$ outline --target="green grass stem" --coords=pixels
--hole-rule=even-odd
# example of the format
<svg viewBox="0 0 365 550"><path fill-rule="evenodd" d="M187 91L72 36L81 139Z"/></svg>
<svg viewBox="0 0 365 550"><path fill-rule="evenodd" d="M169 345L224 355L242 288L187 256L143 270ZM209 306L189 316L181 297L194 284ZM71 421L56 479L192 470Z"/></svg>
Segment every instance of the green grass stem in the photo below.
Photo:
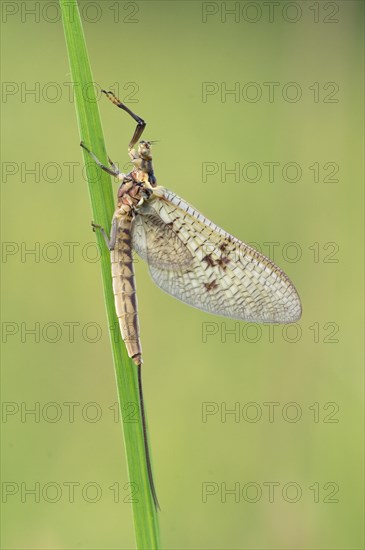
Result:
<svg viewBox="0 0 365 550"><path fill-rule="evenodd" d="M135 534L138 549L159 549L159 530L157 514L151 495L146 465L142 427L139 408L139 422L123 422L124 412L129 403L139 403L136 365L129 359L124 345L120 338L115 337L118 322L115 311L111 274L110 256L99 230L95 234L102 251L101 264L102 279L116 378L121 418L123 425L124 440L127 459L130 488L128 492L133 493L132 500ZM74 84L76 112L81 140L88 146L103 163L107 164L107 157L93 79L88 57L82 25L76 0L60 0L65 35L72 78ZM109 230L114 208L114 203L110 176L98 168L82 148L79 153L84 155L93 221ZM75 135L75 147L78 147L78 141ZM122 528L120 534L122 540L123 534ZM86 225L91 220L85 220Z"/></svg>

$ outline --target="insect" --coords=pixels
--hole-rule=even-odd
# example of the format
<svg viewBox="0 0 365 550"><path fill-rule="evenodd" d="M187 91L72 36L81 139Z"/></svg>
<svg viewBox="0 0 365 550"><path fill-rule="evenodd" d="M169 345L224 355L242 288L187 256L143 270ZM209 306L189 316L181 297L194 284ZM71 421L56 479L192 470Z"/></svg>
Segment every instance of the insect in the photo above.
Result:
<svg viewBox="0 0 365 550"><path fill-rule="evenodd" d="M159 507L153 480L147 438L141 376L142 354L139 332L136 291L132 255L133 249L147 262L152 279L163 290L184 302L207 312L245 321L264 323L289 323L297 321L301 315L301 302L295 287L285 273L265 256L217 226L182 199L164 187L157 185L152 163L152 141L142 141L135 147L142 135L146 125L145 121L135 114L111 92L102 90L112 103L129 114L135 121L137 125L128 147L129 156L133 164L133 170L127 174L121 173L115 164L108 158L110 166L104 166L82 141L81 146L88 152L101 169L120 180L117 196L117 205L112 221L110 239L102 226L92 223L93 228L100 230L110 251L115 305L121 332L128 353L138 368L139 393L147 467L152 495L155 505Z"/></svg>

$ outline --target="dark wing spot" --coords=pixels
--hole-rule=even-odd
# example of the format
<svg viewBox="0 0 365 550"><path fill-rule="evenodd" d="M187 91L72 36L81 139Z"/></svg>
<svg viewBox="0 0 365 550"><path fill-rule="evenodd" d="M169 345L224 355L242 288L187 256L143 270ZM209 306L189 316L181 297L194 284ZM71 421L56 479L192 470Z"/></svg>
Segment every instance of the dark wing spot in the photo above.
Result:
<svg viewBox="0 0 365 550"><path fill-rule="evenodd" d="M204 287L209 291L217 287L218 286L216 280L213 281L209 283L204 283Z"/></svg>
<svg viewBox="0 0 365 550"><path fill-rule="evenodd" d="M224 256L222 256L217 260L217 264L224 270L225 270L227 266L230 262L229 258Z"/></svg>
<svg viewBox="0 0 365 550"><path fill-rule="evenodd" d="M225 251L226 247L227 249L228 244L227 242L223 242L219 247L219 248L222 252Z"/></svg>
<svg viewBox="0 0 365 550"><path fill-rule="evenodd" d="M211 267L215 265L215 263L213 259L212 258L211 254L209 254L205 256L201 259L204 261L210 266L211 266Z"/></svg>

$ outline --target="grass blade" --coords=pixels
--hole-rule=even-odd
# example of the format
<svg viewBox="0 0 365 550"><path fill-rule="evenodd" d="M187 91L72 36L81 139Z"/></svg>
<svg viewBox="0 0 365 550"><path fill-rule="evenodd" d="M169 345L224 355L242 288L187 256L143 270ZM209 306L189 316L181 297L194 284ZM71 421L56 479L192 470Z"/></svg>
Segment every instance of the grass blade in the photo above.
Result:
<svg viewBox="0 0 365 550"><path fill-rule="evenodd" d="M103 163L107 164L107 158L93 80L87 53L84 35L76 0L60 0L65 35L75 95L75 104L81 140L88 146ZM134 494L132 501L136 541L138 549L159 549L159 531L157 514L151 495L145 459L144 442L140 415L138 423L125 422L123 427L129 479L131 484L130 493ZM101 259L102 280L109 327L111 344L116 376L121 418L123 418L123 403L139 403L136 365L129 359L121 338L116 338L114 334L119 334L119 327L115 311L111 275L110 257L100 232L96 232L96 237L103 253ZM85 151L80 148L84 155L93 221L109 229L114 209L114 204L110 177L93 163ZM75 148L79 144L75 138Z"/></svg>

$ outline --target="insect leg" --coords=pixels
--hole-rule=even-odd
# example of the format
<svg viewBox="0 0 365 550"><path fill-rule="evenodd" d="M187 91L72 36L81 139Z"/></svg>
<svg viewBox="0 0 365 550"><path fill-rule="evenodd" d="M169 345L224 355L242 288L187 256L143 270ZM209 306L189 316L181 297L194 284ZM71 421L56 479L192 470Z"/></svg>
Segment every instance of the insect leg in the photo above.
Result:
<svg viewBox="0 0 365 550"><path fill-rule="evenodd" d="M114 162L109 158L111 157L108 157L108 160L110 165L113 170L114 171L119 174L121 174L118 168Z"/></svg>
<svg viewBox="0 0 365 550"><path fill-rule="evenodd" d="M91 151L87 148L83 142L80 142L80 146L85 149L94 160L99 167L111 175L117 177L121 174L120 173L116 166L109 160L110 163L113 169L111 169L102 164L92 151Z"/></svg>
<svg viewBox="0 0 365 550"><path fill-rule="evenodd" d="M101 90L108 98L114 104L125 111L137 122L137 126L128 147L130 151L140 138L146 126L146 122L144 120L134 113L124 104L117 98L113 92L104 90Z"/></svg>
<svg viewBox="0 0 365 550"><path fill-rule="evenodd" d="M113 218L112 223L110 239L108 236L104 228L100 225L93 222L91 222L92 227L94 232L98 228L101 232L105 241L106 245L110 251L114 250L116 241L117 227L117 223L116 219Z"/></svg>

